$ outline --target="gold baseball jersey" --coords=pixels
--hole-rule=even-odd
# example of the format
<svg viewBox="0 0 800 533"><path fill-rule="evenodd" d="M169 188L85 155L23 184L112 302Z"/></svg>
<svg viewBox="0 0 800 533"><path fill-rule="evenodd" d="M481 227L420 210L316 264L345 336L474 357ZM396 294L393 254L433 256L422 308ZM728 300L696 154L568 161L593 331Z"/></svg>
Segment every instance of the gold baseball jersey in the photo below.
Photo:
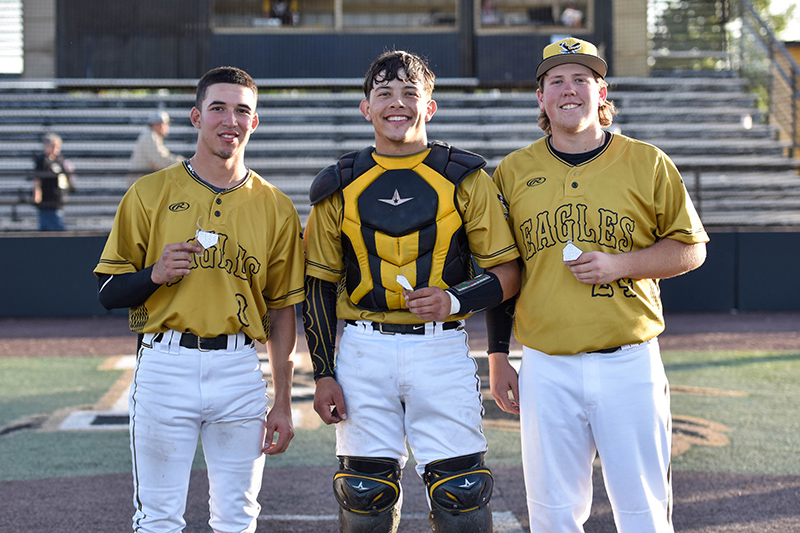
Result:
<svg viewBox="0 0 800 533"><path fill-rule="evenodd" d="M665 329L658 279L621 279L607 285L590 285L579 282L564 264L562 251L569 242L584 252L622 253L646 248L665 237L688 243L708 242L708 238L677 169L666 154L652 145L616 134L597 156L583 164L572 166L558 158L552 151L546 137L506 156L495 171L494 180L508 206L509 222L523 260L522 285L517 303L514 329L517 340L524 345L549 354L570 355L614 346L644 342L660 334Z"/></svg>
<svg viewBox="0 0 800 533"><path fill-rule="evenodd" d="M496 188L483 169L472 172L456 185L424 163L432 149L404 157L386 157L372 152L370 156L376 164L364 174L357 177L341 193L331 194L313 206L305 230L306 274L335 284L348 276L346 287L342 286L337 305L337 317L343 319L411 324L423 321L407 310L397 275L403 275L413 287L436 286L448 288L443 271L448 269L447 256L459 228L463 227L470 253L479 267L488 268L518 258L518 252L507 226L505 211ZM364 229L368 217L387 217L384 221L374 219L369 226L417 228L395 234ZM422 220L431 208L435 211L435 224L431 225ZM383 308L362 304L365 299L379 302ZM354 257L347 257L346 249L351 249ZM404 207L396 212L387 206ZM451 319L462 318L468 315L457 315ZM420 219L418 225L414 219L418 214ZM468 280L471 274L456 282ZM403 217L402 222L391 217Z"/></svg>
<svg viewBox="0 0 800 533"><path fill-rule="evenodd" d="M154 264L159 260L165 245L178 242L195 242L198 228L217 235L217 242L193 257L190 274L158 288L143 305L130 309L130 327L136 333L157 333L170 329L182 332L189 331L201 337L211 337L243 331L253 339L265 343L270 331L268 309L293 305L304 300L304 263L300 221L293 204L287 196L254 172L241 184L218 193L193 175L184 161L141 178L127 192L120 203L113 227L94 273L111 275L135 272Z"/></svg>

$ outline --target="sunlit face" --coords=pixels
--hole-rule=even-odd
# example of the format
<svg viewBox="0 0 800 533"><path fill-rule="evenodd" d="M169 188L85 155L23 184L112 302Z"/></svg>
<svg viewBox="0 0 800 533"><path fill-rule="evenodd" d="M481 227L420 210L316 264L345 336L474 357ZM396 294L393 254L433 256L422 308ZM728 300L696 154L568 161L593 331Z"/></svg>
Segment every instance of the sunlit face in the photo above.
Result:
<svg viewBox="0 0 800 533"><path fill-rule="evenodd" d="M236 84L220 83L209 86L201 109L194 107L191 112L192 124L199 130L198 151L205 151L223 159L229 159L235 156L243 156L244 149L252 132L258 124L258 117L256 113L256 96L250 88Z"/></svg>
<svg viewBox="0 0 800 533"><path fill-rule="evenodd" d="M545 110L549 118L554 134L563 133L579 133L591 128L596 128L600 127L598 109L605 101L607 97L607 89L599 84L595 78L594 72L589 68L576 63L568 63L551 68L543 77L537 94L540 107Z"/></svg>
<svg viewBox="0 0 800 533"><path fill-rule="evenodd" d="M168 135L170 127L170 122L162 122L153 125L154 130L159 136L164 137Z"/></svg>
<svg viewBox="0 0 800 533"><path fill-rule="evenodd" d="M407 155L423 151L427 146L427 136L425 123L431 119L436 110L436 104L426 93L421 82L413 83L406 80L396 78L390 81L377 82L371 91L368 99L362 101L360 107L365 118L373 124L377 152L386 155ZM405 74L402 70L397 74L402 78Z"/></svg>

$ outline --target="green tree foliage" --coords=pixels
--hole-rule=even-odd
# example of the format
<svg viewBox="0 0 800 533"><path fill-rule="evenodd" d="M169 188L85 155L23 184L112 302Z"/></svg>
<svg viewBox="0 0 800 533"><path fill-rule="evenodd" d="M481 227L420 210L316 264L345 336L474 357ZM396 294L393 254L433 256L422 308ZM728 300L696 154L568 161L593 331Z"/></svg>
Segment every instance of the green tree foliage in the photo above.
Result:
<svg viewBox="0 0 800 533"><path fill-rule="evenodd" d="M723 54L729 50L728 24L737 19L743 0L651 0L649 6L651 13L650 31L654 54L653 70L722 70L728 68ZM786 27L797 5L793 5L784 13L776 15L769 14L770 0L752 0L752 4L761 18L777 34Z"/></svg>
<svg viewBox="0 0 800 533"><path fill-rule="evenodd" d="M775 14L771 14L771 0L750 0L751 6L752 4L761 19L770 26L773 32L778 36L787 28L795 13L798 6L795 4L790 5L787 10L782 13Z"/></svg>

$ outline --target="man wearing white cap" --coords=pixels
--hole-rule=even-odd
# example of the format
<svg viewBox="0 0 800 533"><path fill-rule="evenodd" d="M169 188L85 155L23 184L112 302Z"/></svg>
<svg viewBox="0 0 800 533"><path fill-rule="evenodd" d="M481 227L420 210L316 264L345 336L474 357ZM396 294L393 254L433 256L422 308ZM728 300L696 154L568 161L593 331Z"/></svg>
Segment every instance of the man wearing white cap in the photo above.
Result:
<svg viewBox="0 0 800 533"><path fill-rule="evenodd" d="M170 126L170 116L164 111L153 111L148 118L148 127L142 131L137 140L133 150L129 164L128 186L132 185L140 177L166 167L174 163L186 160L183 156L171 153L164 143L164 138L168 135Z"/></svg>
<svg viewBox="0 0 800 533"><path fill-rule="evenodd" d="M675 166L664 152L652 145L606 131L617 111L607 97L606 64L592 43L568 37L546 47L537 70L540 126L547 136L503 158L493 177L508 206L510 224L522 259L521 288L514 308L486 311L489 339L491 392L502 410L520 415L523 460L531 532L581 533L591 509L593 461L599 455L617 529L624 533L672 533L671 428L669 388L656 337L665 329L658 280L686 273L704 263L708 238ZM524 347L519 375L508 362L508 347L512 318L516 338Z"/></svg>

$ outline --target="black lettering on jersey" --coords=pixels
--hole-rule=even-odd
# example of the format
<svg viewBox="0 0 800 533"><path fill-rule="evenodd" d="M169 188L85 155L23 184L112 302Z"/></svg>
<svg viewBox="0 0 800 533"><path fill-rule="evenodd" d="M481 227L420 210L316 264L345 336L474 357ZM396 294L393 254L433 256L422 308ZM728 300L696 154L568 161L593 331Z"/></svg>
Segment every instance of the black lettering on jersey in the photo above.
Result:
<svg viewBox="0 0 800 533"><path fill-rule="evenodd" d="M614 290L612 284L603 284L601 285L593 285L592 290L592 297L606 297L611 298L614 294Z"/></svg>
<svg viewBox="0 0 800 533"><path fill-rule="evenodd" d="M574 230L576 222L572 216L573 206L570 204L566 204L559 207L555 212L554 222L555 226L555 230L557 237L560 242L565 243L570 240L576 240L574 234Z"/></svg>
<svg viewBox="0 0 800 533"><path fill-rule="evenodd" d="M536 230L537 242L537 251L540 251L547 247L555 246L556 242L550 222L549 212L545 211L537 215L537 226Z"/></svg>
<svg viewBox="0 0 800 533"><path fill-rule="evenodd" d="M237 314L239 321L242 326L248 326L250 325L247 319L246 310L248 306L247 299L243 294L237 293L235 296L239 308Z"/></svg>
<svg viewBox="0 0 800 533"><path fill-rule="evenodd" d="M241 279L249 281L252 286L252 277L260 271L261 266L259 262L255 257L247 255L247 251L239 244L237 252L236 261L232 273Z"/></svg>
<svg viewBox="0 0 800 533"><path fill-rule="evenodd" d="M592 292L592 297L613 297L615 294L614 284L619 289L619 293L624 297L629 298L636 298L637 295L633 288L633 281L629 278L621 278L611 284L593 285Z"/></svg>
<svg viewBox="0 0 800 533"><path fill-rule="evenodd" d="M532 258L535 254L537 250L533 238L533 225L530 219L520 224L520 230L525 249L525 256L526 260Z"/></svg>
<svg viewBox="0 0 800 533"><path fill-rule="evenodd" d="M577 241L592 243L596 242L596 237L595 230L590 228L589 226L587 214L587 206L584 204L577 204L576 206L578 231L579 232Z"/></svg>
<svg viewBox="0 0 800 533"><path fill-rule="evenodd" d="M602 208L598 209L596 218L588 216L588 207L584 204L571 204L567 203L558 207L552 214L548 210L537 213L535 225L531 218L519 224L521 239L525 249L525 259L529 260L539 251L557 245L563 245L570 241L597 244L605 248L622 252L629 252L634 248L633 236L636 226L635 221L628 217L621 217L613 210ZM601 290L602 295L608 292L613 293L613 288L609 287Z"/></svg>
<svg viewBox="0 0 800 533"><path fill-rule="evenodd" d="M217 268L246 281L252 285L253 277L261 271L261 264L256 257L248 254L247 250L240 245L237 245L235 254L232 258L228 244L229 237L221 232L217 244L204 250L202 254L193 254L190 269L201 268L208 269ZM166 286L171 286L176 284L183 278L181 277ZM195 242L194 237L187 242Z"/></svg>
<svg viewBox="0 0 800 533"><path fill-rule="evenodd" d="M599 233L600 237L598 244L609 248L616 249L617 241L614 235L618 219L618 215L612 211L602 208L598 210L600 222L599 227Z"/></svg>
<svg viewBox="0 0 800 533"><path fill-rule="evenodd" d="M619 224L619 228L621 232L621 235L617 242L618 249L622 252L628 252L632 250L633 246L633 240L632 236L635 229L635 221L628 217L621 217Z"/></svg>

